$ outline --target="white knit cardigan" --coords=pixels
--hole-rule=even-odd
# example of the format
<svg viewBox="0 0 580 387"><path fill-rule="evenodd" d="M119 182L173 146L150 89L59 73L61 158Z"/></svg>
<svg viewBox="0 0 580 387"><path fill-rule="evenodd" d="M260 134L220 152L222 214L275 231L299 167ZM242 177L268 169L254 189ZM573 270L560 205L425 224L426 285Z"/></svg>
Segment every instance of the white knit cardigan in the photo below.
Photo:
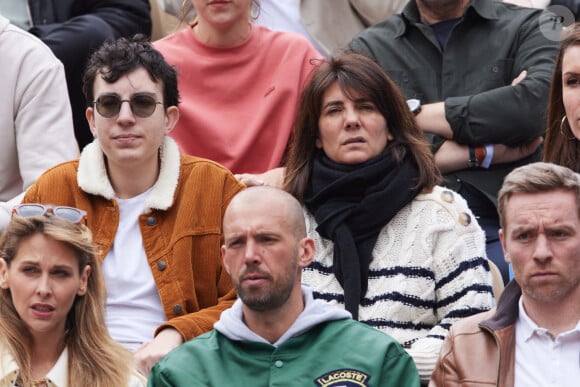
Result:
<svg viewBox="0 0 580 387"><path fill-rule="evenodd" d="M359 307L359 320L391 335L403 345L415 361L422 380L428 380L433 370L443 341L451 324L463 317L491 309L495 303L492 290L492 278L485 252L485 236L464 199L458 194L448 189L436 186L431 193L418 195L413 201L400 210L397 214L381 231L373 251L373 258L369 270L368 290ZM321 237L316 230L317 224L312 214L305 210L308 235L315 239L316 253L313 263L304 269L302 281L313 287L315 298L323 299L344 308L343 289L332 272L333 256L333 242Z"/></svg>

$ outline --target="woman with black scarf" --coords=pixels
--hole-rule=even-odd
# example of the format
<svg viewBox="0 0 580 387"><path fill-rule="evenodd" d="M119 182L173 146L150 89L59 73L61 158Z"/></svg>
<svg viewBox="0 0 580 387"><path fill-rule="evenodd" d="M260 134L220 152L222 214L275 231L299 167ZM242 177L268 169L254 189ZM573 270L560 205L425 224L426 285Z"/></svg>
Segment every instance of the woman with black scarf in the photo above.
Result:
<svg viewBox="0 0 580 387"><path fill-rule="evenodd" d="M345 308L357 319L394 336L413 357L423 380L428 380L449 327L460 318L490 309L494 304L490 267L486 257L484 234L463 198L453 191L437 186L440 176L429 148L401 92L377 64L361 55L349 53L320 64L303 93L286 164L284 187L301 201L305 207L309 235L315 239L317 252L314 261L304 272L303 281L313 287L315 296Z"/></svg>

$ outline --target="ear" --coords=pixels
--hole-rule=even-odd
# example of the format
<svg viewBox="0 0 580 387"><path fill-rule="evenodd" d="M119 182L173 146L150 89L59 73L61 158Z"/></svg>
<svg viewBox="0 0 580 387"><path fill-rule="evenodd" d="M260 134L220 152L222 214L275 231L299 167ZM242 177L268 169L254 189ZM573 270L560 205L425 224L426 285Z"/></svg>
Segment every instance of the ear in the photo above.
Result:
<svg viewBox="0 0 580 387"><path fill-rule="evenodd" d="M226 254L227 250L225 245L222 245L221 248L221 252L223 265L226 271L229 275L231 275L229 266L226 259Z"/></svg>
<svg viewBox="0 0 580 387"><path fill-rule="evenodd" d="M168 134L174 127L178 121L180 114L179 110L177 106L171 106L166 109L165 116L165 134Z"/></svg>
<svg viewBox="0 0 580 387"><path fill-rule="evenodd" d="M91 106L86 108L85 114L89 127L94 138L97 138L97 133L95 128L94 117L94 108Z"/></svg>
<svg viewBox="0 0 580 387"><path fill-rule="evenodd" d="M507 251L506 238L504 231L501 227L498 232L499 237L501 244L504 256L504 258L506 262L511 264L511 259Z"/></svg>
<svg viewBox="0 0 580 387"><path fill-rule="evenodd" d="M387 140L390 141L394 141L395 139L394 135L392 133L388 128L387 126Z"/></svg>
<svg viewBox="0 0 580 387"><path fill-rule="evenodd" d="M9 282L8 269L8 265L6 261L2 258L0 258L0 288L5 289L9 289Z"/></svg>
<svg viewBox="0 0 580 387"><path fill-rule="evenodd" d="M81 274L80 279L80 284L77 293L78 296L83 296L87 293L87 288L88 280L91 274L91 269L90 265L86 265Z"/></svg>
<svg viewBox="0 0 580 387"><path fill-rule="evenodd" d="M315 141L315 144L316 148L321 149L322 149L322 143L320 139L321 138L317 138Z"/></svg>
<svg viewBox="0 0 580 387"><path fill-rule="evenodd" d="M309 237L305 237L299 241L299 266L302 268L307 267L312 261L314 257L315 251L315 247L314 240Z"/></svg>

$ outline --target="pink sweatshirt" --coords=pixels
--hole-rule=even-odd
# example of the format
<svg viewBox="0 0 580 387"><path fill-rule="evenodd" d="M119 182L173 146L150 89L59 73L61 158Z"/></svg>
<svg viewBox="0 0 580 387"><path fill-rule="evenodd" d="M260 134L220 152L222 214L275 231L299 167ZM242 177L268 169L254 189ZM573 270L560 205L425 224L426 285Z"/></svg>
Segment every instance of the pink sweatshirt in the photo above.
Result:
<svg viewBox="0 0 580 387"><path fill-rule="evenodd" d="M321 57L306 39L297 34L273 31L261 26L252 26L252 33L247 41L238 46L225 48L208 46L198 41L191 28L176 32L154 43L155 47L162 53L168 62L177 68L179 89L181 97L180 110L181 116L176 126L170 134L179 145L183 153L211 159L225 166L235 173L260 173L279 165L291 132L301 91L310 77L316 64L310 61Z"/></svg>

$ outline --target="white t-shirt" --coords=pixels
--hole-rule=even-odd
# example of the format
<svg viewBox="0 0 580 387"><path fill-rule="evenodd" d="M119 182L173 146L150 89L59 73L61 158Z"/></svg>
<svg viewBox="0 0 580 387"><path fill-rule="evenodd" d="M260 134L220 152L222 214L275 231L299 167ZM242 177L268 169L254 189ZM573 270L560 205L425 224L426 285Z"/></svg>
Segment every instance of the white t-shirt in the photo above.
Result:
<svg viewBox="0 0 580 387"><path fill-rule="evenodd" d="M155 329L166 320L159 295L144 249L138 222L138 217L143 211L145 198L150 194L151 189L144 193L129 199L117 199L120 211L120 221L113 245L103 262L102 267L107 289L106 321L109 332L115 340L130 350L135 350L144 342L152 341Z"/></svg>
<svg viewBox="0 0 580 387"><path fill-rule="evenodd" d="M580 320L575 328L567 332L562 333L554 339L547 330L538 326L527 314L520 297L519 306L519 315L515 327L516 343L514 381L514 387L578 387L580 383Z"/></svg>

